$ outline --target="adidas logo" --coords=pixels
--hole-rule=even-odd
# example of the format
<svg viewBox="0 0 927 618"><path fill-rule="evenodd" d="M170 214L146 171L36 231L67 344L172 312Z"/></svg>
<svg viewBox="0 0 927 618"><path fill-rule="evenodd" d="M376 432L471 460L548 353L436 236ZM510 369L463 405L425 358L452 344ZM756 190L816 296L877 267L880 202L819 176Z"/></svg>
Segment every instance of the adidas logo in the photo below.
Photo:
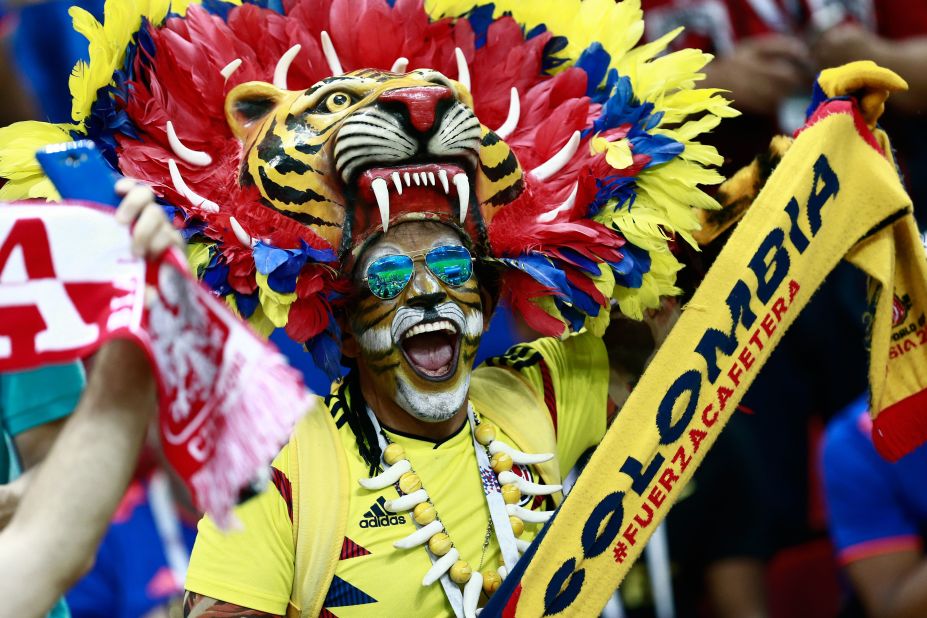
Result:
<svg viewBox="0 0 927 618"><path fill-rule="evenodd" d="M367 512L365 512L359 524L360 528L371 528L382 527L405 524L407 519L402 515L398 515L387 511L385 507L386 501L384 497L380 496Z"/></svg>

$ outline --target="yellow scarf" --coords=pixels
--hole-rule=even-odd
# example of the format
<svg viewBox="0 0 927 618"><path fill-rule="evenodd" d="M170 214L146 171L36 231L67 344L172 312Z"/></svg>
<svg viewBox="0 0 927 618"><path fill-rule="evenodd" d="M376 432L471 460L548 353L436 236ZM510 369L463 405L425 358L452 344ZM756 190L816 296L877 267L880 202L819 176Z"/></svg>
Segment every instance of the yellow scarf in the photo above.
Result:
<svg viewBox="0 0 927 618"><path fill-rule="evenodd" d="M927 263L911 213L911 203L900 182L885 135L874 127L889 91L906 87L899 77L870 63L856 63L823 73L818 83L829 98L855 92L859 99L833 99L823 104L798 136L734 232L677 324L639 383L551 525L509 603L505 615L597 615L620 582L701 461L770 354L827 274L845 257L871 276L871 388L876 444L885 455L895 458L927 439L927 400Z"/></svg>

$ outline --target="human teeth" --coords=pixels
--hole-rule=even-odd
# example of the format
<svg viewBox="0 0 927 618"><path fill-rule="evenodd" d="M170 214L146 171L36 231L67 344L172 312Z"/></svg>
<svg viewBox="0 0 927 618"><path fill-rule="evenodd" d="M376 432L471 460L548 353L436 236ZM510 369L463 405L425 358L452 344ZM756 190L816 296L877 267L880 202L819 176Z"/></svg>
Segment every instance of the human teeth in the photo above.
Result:
<svg viewBox="0 0 927 618"><path fill-rule="evenodd" d="M387 182L382 178L377 178L372 181L371 186L377 201L379 211L381 218L383 232L385 233L388 228L390 213L390 202Z"/></svg>
<svg viewBox="0 0 927 618"><path fill-rule="evenodd" d="M449 184L446 170L441 169L438 173L439 178L443 188L446 194L450 193L449 192Z"/></svg>
<svg viewBox="0 0 927 618"><path fill-rule="evenodd" d="M398 172L393 172L391 175L394 184L396 188L397 193L402 196L403 189L401 180L400 176Z"/></svg>
<svg viewBox="0 0 927 618"><path fill-rule="evenodd" d="M447 331L451 334L456 333L456 330L451 322L446 320L439 321L425 324L419 324L409 329L402 337L404 339L429 332L442 331Z"/></svg>
<svg viewBox="0 0 927 618"><path fill-rule="evenodd" d="M459 219L461 224L463 224L466 218L469 201L470 191L468 176L462 173L454 175L453 180L454 184L457 190L459 202L459 210L460 214Z"/></svg>
<svg viewBox="0 0 927 618"><path fill-rule="evenodd" d="M410 173L405 171L404 176L404 180L406 187L411 186Z"/></svg>
<svg viewBox="0 0 927 618"><path fill-rule="evenodd" d="M432 172L428 172L427 177L428 175L428 181L431 186L435 186L436 183L434 173Z"/></svg>
<svg viewBox="0 0 927 618"><path fill-rule="evenodd" d="M421 182L420 174L416 172L412 174L413 179L416 186L420 186Z"/></svg>

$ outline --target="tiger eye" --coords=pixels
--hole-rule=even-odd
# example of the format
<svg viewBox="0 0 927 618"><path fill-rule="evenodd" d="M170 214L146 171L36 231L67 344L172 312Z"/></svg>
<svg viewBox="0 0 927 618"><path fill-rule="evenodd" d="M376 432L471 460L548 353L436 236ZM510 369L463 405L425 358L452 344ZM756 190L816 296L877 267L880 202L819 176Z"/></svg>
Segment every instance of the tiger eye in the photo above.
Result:
<svg viewBox="0 0 927 618"><path fill-rule="evenodd" d="M328 96L325 102L326 108L331 112L337 112L346 109L351 103L351 99L346 93L337 92Z"/></svg>

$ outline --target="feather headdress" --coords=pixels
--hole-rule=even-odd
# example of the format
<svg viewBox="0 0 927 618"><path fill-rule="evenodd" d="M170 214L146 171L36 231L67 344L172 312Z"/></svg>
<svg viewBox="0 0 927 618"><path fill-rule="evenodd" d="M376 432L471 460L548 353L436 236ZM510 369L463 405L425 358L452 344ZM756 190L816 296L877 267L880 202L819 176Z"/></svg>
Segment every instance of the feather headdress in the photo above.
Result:
<svg viewBox="0 0 927 618"><path fill-rule="evenodd" d="M370 68L399 73L427 67L457 80L481 125L505 140L525 173L520 195L485 218L484 256L507 265L502 292L517 313L539 332L560 335L585 327L599 330L607 321L609 298L615 298L624 313L638 319L645 309L658 306L660 296L678 293L674 278L680 266L669 247L679 240L693 244L692 233L699 228L694 209L717 206L698 186L720 183L718 152L696 140L726 117L737 115L719 91L694 87L710 56L693 49L664 54L675 33L637 47L644 29L639 0L499 0L491 4L464 0L348 0L221 1L108 0L102 25L80 8L71 8L75 29L89 40L90 62L76 65L70 80L73 124L20 123L0 130L0 200L58 197L32 156L39 147L80 137L94 140L119 172L151 183L165 203L172 205L190 243L190 261L197 274L261 333L280 326L310 350L321 367L337 366L340 337L332 313L348 288L339 266L343 248L295 219L271 210L255 184L242 181L243 145L225 117L227 94L246 81L272 82L283 90L306 89L334 73Z"/></svg>

